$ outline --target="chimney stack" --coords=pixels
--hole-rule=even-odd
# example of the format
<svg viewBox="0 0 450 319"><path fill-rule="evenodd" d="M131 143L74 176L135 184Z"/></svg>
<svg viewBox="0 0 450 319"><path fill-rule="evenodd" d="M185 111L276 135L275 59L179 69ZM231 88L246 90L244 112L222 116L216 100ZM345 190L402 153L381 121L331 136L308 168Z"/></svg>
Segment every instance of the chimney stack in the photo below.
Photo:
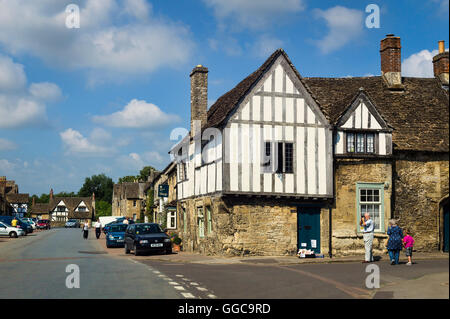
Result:
<svg viewBox="0 0 450 319"><path fill-rule="evenodd" d="M380 45L381 67L381 72L382 76L390 89L402 89L401 64L401 44L400 37L395 37L394 34L387 34L386 38L382 39Z"/></svg>
<svg viewBox="0 0 450 319"><path fill-rule="evenodd" d="M190 75L191 81L191 137L193 137L201 132L201 127L206 124L207 120L208 86L208 68L204 67L201 65L197 65L192 71ZM194 121L200 121L201 125L193 125L197 122Z"/></svg>
<svg viewBox="0 0 450 319"><path fill-rule="evenodd" d="M439 53L435 56L433 58L433 62L434 76L440 80L442 84L448 86L449 84L449 52L445 50L445 43L443 40L439 41Z"/></svg>
<svg viewBox="0 0 450 319"><path fill-rule="evenodd" d="M49 202L51 202L53 199L53 189L50 190L49 198Z"/></svg>

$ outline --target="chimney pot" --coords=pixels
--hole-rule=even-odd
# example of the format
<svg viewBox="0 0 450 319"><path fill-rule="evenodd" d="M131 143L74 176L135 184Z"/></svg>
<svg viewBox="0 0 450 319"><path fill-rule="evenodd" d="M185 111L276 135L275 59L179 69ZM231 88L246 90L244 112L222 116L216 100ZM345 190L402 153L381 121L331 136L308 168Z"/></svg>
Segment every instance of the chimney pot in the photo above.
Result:
<svg viewBox="0 0 450 319"><path fill-rule="evenodd" d="M438 42L439 46L439 53L435 56L433 58L433 64L434 76L440 80L442 84L442 85L447 86L449 85L449 52L445 50L445 41L442 40Z"/></svg>

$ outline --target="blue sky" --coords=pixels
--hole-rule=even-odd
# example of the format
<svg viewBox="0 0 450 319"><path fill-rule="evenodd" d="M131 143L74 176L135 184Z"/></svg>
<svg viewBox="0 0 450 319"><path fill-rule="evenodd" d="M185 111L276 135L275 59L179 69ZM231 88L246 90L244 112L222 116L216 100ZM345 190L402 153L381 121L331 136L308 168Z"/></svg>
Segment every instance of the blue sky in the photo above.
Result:
<svg viewBox="0 0 450 319"><path fill-rule="evenodd" d="M21 191L33 194L47 193L51 187L57 192L78 190L87 176L104 173L116 180L123 175L135 175L144 164L163 169L169 161L168 150L175 142L169 139L171 131L178 127L188 128L190 119L190 99L189 74L194 65L201 64L209 68L209 105L260 66L275 49L283 47L302 76L340 77L351 76L371 76L380 74L379 42L388 32L400 36L402 43L402 72L404 76L431 77L432 73L431 59L436 54L437 40L445 40L448 48L449 30L449 0L402 1L222 0L123 0L87 0L83 1L43 0L0 0L0 174L17 181ZM80 7L80 28L68 29L65 24L67 16L65 8L72 3ZM367 28L365 7L374 3L380 7L380 28Z"/></svg>

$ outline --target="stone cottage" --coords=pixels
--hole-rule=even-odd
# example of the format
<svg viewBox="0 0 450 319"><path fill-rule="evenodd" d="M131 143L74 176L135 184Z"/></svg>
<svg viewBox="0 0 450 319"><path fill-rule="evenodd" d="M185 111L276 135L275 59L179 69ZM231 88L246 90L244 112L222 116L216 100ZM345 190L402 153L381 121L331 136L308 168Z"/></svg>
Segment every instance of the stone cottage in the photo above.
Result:
<svg viewBox="0 0 450 319"><path fill-rule="evenodd" d="M112 216L120 216L127 217L135 221L139 219L140 220L144 221L144 214L146 205L147 191L150 186L150 182L139 182L126 182L118 184L114 184L113 188L112 211Z"/></svg>
<svg viewBox="0 0 450 319"><path fill-rule="evenodd" d="M0 215L8 215L20 217L24 217L28 212L28 208L29 194L19 193L19 188L14 180L7 180L6 176L0 176Z"/></svg>
<svg viewBox="0 0 450 319"><path fill-rule="evenodd" d="M186 250L212 254L241 255L294 254L300 248L312 249L317 253L336 255L354 254L363 251L362 235L358 220L367 211L375 221L375 251L382 252L389 218L397 218L402 227L409 227L416 238L417 250L448 249L448 202L449 144L448 67L449 55L441 41L439 54L433 59L435 78L413 78L401 76L401 47L399 38L389 34L380 44L381 76L345 78L303 78L283 50L276 50L262 66L221 97L207 111L208 69L200 65L191 71L191 131L172 151L177 161L177 207L180 232Z"/></svg>
<svg viewBox="0 0 450 319"><path fill-rule="evenodd" d="M155 176L153 187L154 191L153 200L153 220L161 224L171 232L176 232L178 229L180 215L177 212L177 194L176 190L177 184L177 163L172 162ZM159 185L164 185L167 189L167 197L159 193Z"/></svg>

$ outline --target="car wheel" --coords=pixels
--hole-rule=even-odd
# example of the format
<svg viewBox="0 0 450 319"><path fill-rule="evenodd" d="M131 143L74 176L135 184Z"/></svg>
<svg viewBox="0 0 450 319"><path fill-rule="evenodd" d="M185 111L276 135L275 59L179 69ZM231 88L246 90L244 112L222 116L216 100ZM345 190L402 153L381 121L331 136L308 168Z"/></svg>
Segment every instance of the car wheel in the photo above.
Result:
<svg viewBox="0 0 450 319"><path fill-rule="evenodd" d="M129 254L130 252L129 248L128 250L127 244L124 245L125 250L125 254Z"/></svg>
<svg viewBox="0 0 450 319"><path fill-rule="evenodd" d="M12 238L18 238L18 236L16 232L13 231L9 233L9 237Z"/></svg>
<svg viewBox="0 0 450 319"><path fill-rule="evenodd" d="M139 252L138 251L135 244L133 246L133 251L135 256L139 256Z"/></svg>
<svg viewBox="0 0 450 319"><path fill-rule="evenodd" d="M107 244L106 245L107 248L111 248L111 246Z"/></svg>

